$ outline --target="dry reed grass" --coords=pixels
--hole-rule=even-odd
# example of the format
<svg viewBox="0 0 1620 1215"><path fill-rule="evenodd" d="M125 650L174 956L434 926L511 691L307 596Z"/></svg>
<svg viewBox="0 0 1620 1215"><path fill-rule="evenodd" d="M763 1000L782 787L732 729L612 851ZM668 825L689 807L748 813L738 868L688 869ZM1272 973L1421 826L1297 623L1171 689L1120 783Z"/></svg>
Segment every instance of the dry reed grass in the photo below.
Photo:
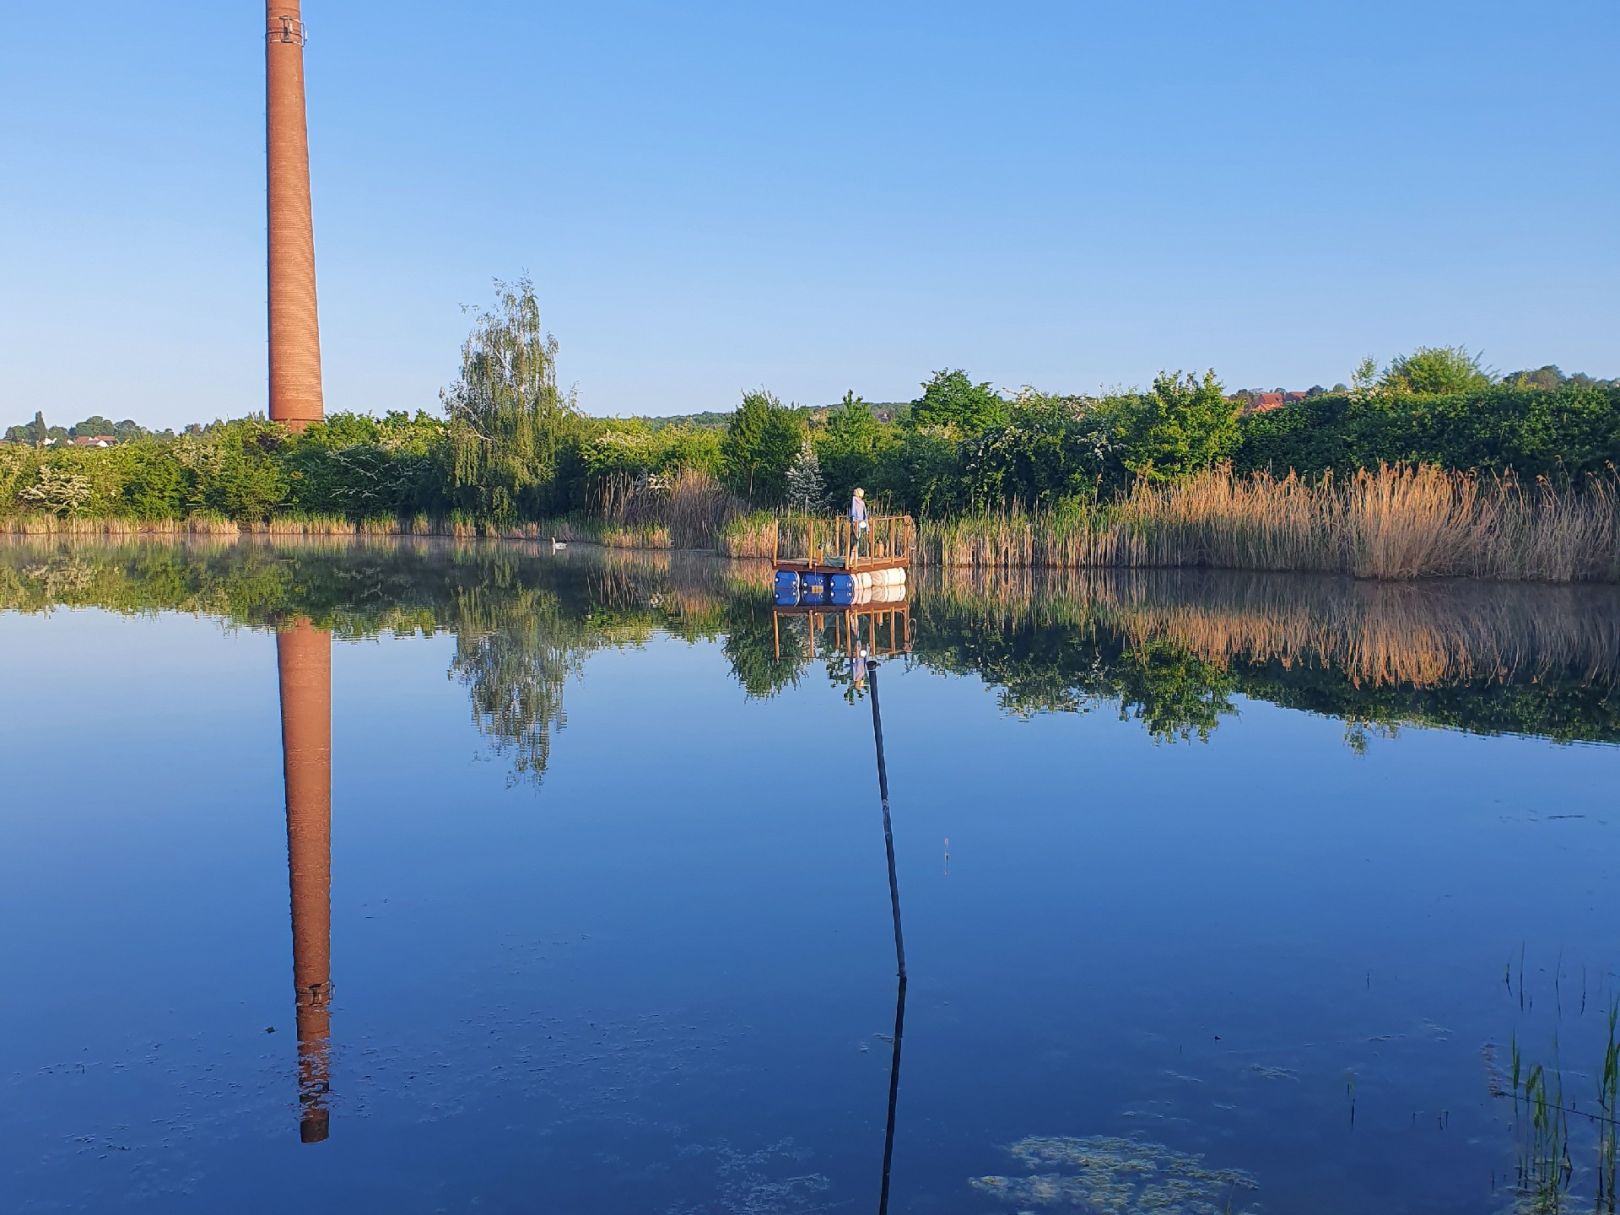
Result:
<svg viewBox="0 0 1620 1215"><path fill-rule="evenodd" d="M1262 474L1239 478L1223 468L1166 486L1139 482L1127 496L1107 507L923 521L918 548L919 564L997 568L1184 567L1347 573L1363 578L1394 579L1459 576L1560 582L1620 580L1620 500L1613 475L1563 490L1542 481L1526 486L1510 476L1488 479L1426 467L1387 467L1313 481Z"/></svg>
<svg viewBox="0 0 1620 1215"><path fill-rule="evenodd" d="M142 520L122 517L64 517L51 514L0 515L0 533L25 536L86 537L237 535L242 531L237 523L219 516L196 515L183 519Z"/></svg>
<svg viewBox="0 0 1620 1215"><path fill-rule="evenodd" d="M723 529L719 538L719 550L728 557L744 559L770 559L776 555L780 522L776 516L766 512L751 512L733 517Z"/></svg>
<svg viewBox="0 0 1620 1215"><path fill-rule="evenodd" d="M745 508L744 504L706 471L685 468L667 474L638 476L622 472L601 478L592 492L592 514L613 529L614 536L662 536L662 540L646 547L717 548L728 522Z"/></svg>

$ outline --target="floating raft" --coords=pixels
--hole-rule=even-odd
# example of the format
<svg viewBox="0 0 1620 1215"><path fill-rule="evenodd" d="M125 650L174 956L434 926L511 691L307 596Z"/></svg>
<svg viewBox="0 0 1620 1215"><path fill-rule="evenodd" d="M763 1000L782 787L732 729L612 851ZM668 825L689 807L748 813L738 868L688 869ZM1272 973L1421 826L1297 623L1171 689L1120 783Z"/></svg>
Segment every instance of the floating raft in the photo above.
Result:
<svg viewBox="0 0 1620 1215"><path fill-rule="evenodd" d="M915 525L910 515L871 516L865 529L857 529L848 518L789 517L778 522L773 565L782 586L781 574L790 574L799 579L801 592L815 585L816 579L827 580L869 574L874 580L870 585L890 584L879 576L898 573L902 582L911 562Z"/></svg>

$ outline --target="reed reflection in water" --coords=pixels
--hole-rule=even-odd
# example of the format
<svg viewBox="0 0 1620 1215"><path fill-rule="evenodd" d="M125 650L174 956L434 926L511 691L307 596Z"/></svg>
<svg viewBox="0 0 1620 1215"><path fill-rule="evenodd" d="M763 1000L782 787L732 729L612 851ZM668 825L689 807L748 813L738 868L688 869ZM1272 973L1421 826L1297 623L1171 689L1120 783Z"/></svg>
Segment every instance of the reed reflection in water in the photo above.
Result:
<svg viewBox="0 0 1620 1215"><path fill-rule="evenodd" d="M1409 724L1580 741L1620 742L1620 588L1471 582L1379 583L1332 576L1114 570L1050 572L924 571L910 604L907 662L952 674L978 674L1012 712L1075 711L1111 701L1160 739L1207 738L1236 710L1235 694L1387 729ZM791 621L791 638L771 610L768 566L680 554L571 549L559 555L530 544L461 544L430 540L61 543L0 541L0 608L38 613L65 604L139 613L179 609L268 630L303 616L342 639L395 633L450 633L456 640L450 674L466 688L473 722L518 781L540 781L565 718L564 690L592 653L670 635L687 641L720 640L732 675L750 697L770 698L801 682L815 666L808 621ZM828 662L826 675L836 683L850 678L841 663Z"/></svg>
<svg viewBox="0 0 1620 1215"><path fill-rule="evenodd" d="M1488 734L1513 733L1565 741L1620 742L1620 595L1614 588L1509 585L1461 581L1418 585L1363 582L1345 578L1190 571L1097 572L1044 576L1008 571L989 578L971 575L925 578L918 592L917 661L951 673L977 672L1013 712L1074 711L1111 698L1159 738L1209 737L1222 718L1236 712L1233 694L1342 719L1353 737L1360 729L1423 725Z"/></svg>
<svg viewBox="0 0 1620 1215"><path fill-rule="evenodd" d="M1414 583L1376 582L1326 576L1192 571L1054 571L1046 574L1008 569L991 575L950 572L925 583L924 598L940 598L981 614L987 626L1070 626L1081 623L1117 630L1135 646L1169 640L1205 660L1226 665L1276 662L1284 667L1307 664L1336 669L1356 685L1428 687L1467 682L1533 682L1554 673L1571 673L1596 684L1620 681L1620 593L1606 587L1524 585L1461 580Z"/></svg>

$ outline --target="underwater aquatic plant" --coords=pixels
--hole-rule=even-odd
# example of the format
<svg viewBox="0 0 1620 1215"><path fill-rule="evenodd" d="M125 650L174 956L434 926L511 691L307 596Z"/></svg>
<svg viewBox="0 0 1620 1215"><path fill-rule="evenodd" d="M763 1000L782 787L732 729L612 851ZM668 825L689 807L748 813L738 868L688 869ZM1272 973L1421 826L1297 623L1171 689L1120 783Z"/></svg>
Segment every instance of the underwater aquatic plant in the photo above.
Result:
<svg viewBox="0 0 1620 1215"><path fill-rule="evenodd" d="M1250 1208L1240 1206L1240 1194L1259 1189L1255 1180L1244 1172L1206 1167L1202 1157L1143 1140L1100 1136L1080 1138L1032 1136L1018 1142L1006 1150L1031 1173L1027 1176L982 1176L970 1181L976 1190L1022 1210L1036 1206L1112 1215L1241 1215Z"/></svg>

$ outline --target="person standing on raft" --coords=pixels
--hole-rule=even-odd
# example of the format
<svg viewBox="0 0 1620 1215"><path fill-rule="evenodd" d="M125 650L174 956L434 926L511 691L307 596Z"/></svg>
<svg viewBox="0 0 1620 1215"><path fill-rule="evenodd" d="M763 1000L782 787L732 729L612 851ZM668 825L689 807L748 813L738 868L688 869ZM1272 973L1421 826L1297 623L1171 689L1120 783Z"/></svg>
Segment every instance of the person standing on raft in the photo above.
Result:
<svg viewBox="0 0 1620 1215"><path fill-rule="evenodd" d="M855 487L849 511L849 517L851 524L851 550L849 555L851 559L859 555L861 538L868 528L867 508L864 498L864 488Z"/></svg>

